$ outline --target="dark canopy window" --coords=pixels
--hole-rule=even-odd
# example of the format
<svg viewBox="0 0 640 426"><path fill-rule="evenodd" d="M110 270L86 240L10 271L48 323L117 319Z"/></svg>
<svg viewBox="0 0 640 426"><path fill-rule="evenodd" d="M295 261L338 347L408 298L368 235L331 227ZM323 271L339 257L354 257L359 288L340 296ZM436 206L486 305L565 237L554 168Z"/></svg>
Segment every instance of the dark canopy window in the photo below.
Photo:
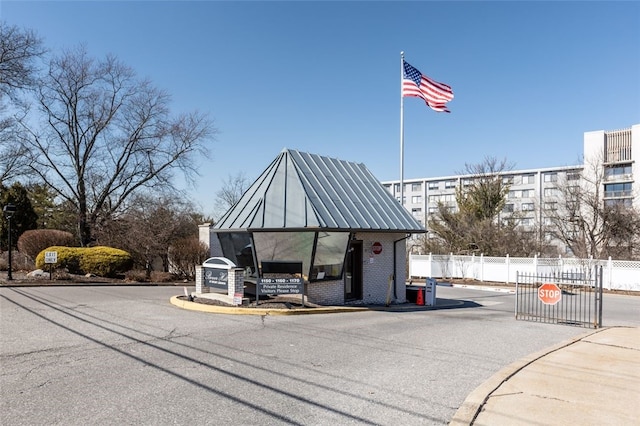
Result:
<svg viewBox="0 0 640 426"><path fill-rule="evenodd" d="M250 268L249 275L255 274L256 269L250 235L251 234L245 232L243 233L219 233L217 234L219 238L224 256L236 264L236 266L245 269Z"/></svg>

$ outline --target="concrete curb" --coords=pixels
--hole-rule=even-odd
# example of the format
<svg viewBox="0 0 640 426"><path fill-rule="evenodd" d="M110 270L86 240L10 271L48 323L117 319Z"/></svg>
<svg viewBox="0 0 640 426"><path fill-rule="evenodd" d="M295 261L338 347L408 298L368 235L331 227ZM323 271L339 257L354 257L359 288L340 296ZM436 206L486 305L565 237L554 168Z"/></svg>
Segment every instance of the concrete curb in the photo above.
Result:
<svg viewBox="0 0 640 426"><path fill-rule="evenodd" d="M193 284L177 283L173 282L159 283L137 282L124 283L118 282L72 282L74 281L66 282L24 282L0 281L0 287L78 287L101 286L124 287L172 287L189 286L193 287Z"/></svg>
<svg viewBox="0 0 640 426"><path fill-rule="evenodd" d="M184 309L203 312L224 314L233 315L274 315L272 316L318 314L335 313L359 312L371 310L369 308L363 307L330 307L308 308L298 308L289 310L262 308L230 307L203 304L180 299L179 296L173 296L170 300L171 304Z"/></svg>
<svg viewBox="0 0 640 426"><path fill-rule="evenodd" d="M371 311L381 311L395 313L435 310L461 306L465 303L457 300L449 303L444 303L434 306L421 306L411 305L403 306L399 305L381 306L364 306L360 307L348 306L335 306L308 308L297 308L289 310L264 308L252 308L210 305L189 301L182 299L177 295L170 298L170 303L183 309L203 312L234 315L299 315L314 314L345 313Z"/></svg>
<svg viewBox="0 0 640 426"><path fill-rule="evenodd" d="M610 327L604 327L599 329L586 332L582 335L568 340L551 347L529 355L516 361L500 370L479 386L469 394L461 406L457 410L449 424L451 426L472 425L487 401L490 397L499 387L516 374L527 366L549 354L570 346L588 337L601 332Z"/></svg>

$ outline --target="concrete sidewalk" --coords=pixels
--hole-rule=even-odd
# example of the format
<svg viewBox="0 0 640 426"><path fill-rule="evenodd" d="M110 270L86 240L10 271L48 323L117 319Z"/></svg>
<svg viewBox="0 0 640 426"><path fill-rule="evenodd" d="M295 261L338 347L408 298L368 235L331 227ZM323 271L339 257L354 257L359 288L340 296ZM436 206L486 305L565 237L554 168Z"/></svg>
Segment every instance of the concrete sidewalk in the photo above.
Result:
<svg viewBox="0 0 640 426"><path fill-rule="evenodd" d="M522 359L503 369L471 393L453 417L449 425L600 425L637 425L640 418L640 328L612 327L590 332L580 337Z"/></svg>

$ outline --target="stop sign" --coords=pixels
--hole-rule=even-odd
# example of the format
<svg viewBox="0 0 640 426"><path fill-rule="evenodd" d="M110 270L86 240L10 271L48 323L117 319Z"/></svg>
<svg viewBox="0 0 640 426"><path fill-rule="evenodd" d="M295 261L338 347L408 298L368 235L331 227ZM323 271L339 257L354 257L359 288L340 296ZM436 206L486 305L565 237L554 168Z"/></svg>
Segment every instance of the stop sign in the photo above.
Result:
<svg viewBox="0 0 640 426"><path fill-rule="evenodd" d="M374 254L380 254L382 251L382 244L379 242L374 242L372 246L372 250Z"/></svg>
<svg viewBox="0 0 640 426"><path fill-rule="evenodd" d="M562 292L556 284L552 283L545 283L538 288L538 297L541 302L548 305L554 305L561 301Z"/></svg>

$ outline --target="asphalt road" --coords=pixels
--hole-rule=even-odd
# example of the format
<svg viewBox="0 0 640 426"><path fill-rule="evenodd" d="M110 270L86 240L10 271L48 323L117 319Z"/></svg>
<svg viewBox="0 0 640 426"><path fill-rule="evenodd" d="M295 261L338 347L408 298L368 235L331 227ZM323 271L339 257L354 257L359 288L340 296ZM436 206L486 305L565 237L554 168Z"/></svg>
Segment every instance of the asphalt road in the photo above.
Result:
<svg viewBox="0 0 640 426"><path fill-rule="evenodd" d="M0 288L0 425L204 424L249 425L295 424L306 425L336 425L359 424L404 425L447 424L469 393L498 370L524 356L583 333L586 329L513 320L513 295L438 286L438 298L468 300L460 308L409 312L368 312L299 316L229 316L182 310L168 303L171 296L183 293L181 287L110 287ZM613 300L629 312L614 320L609 314L605 297L605 326L617 321L640 323L640 297L621 297Z"/></svg>

